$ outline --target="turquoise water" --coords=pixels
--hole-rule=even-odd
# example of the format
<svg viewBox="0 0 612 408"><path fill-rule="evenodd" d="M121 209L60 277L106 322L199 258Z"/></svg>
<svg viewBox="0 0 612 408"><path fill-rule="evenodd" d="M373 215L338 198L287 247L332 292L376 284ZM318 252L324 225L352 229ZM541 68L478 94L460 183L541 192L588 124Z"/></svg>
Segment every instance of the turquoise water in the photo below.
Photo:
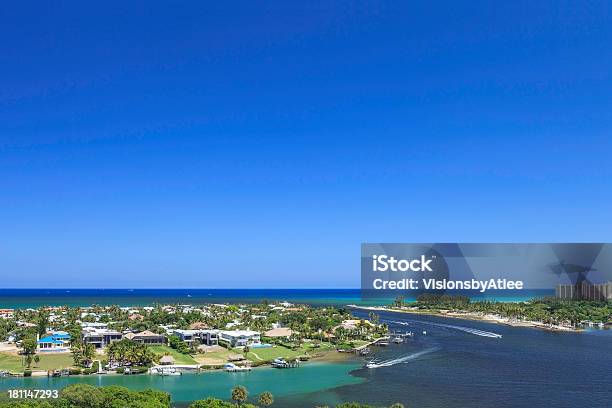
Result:
<svg viewBox="0 0 612 408"><path fill-rule="evenodd" d="M41 377L25 378L0 378L0 391L15 388L53 389L61 388L74 383L84 383L97 386L118 385L136 389L154 388L169 392L172 396L174 402L181 403L212 396L229 400L231 388L237 385L244 385L253 396L265 391L271 391L277 398L290 397L300 394L309 393L336 386L348 385L362 383L364 379L352 376L348 373L360 366L359 362L326 363L316 362L308 362L295 369L275 369L267 367L256 368L250 372L240 373L229 373L222 371L206 372L199 374L187 374L180 376L169 376L137 375L79 376L56 378Z"/></svg>

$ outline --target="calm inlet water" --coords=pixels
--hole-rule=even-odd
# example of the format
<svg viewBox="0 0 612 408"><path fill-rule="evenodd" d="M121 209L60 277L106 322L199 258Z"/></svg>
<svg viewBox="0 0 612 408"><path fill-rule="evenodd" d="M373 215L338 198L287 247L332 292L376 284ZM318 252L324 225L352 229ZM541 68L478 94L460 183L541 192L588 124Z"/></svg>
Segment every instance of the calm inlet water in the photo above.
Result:
<svg viewBox="0 0 612 408"><path fill-rule="evenodd" d="M415 337L403 344L372 348L374 354L367 359L377 361L378 368L364 368L364 358L342 363L310 363L296 369L279 370L264 368L245 373L212 372L178 377L128 376L75 377L58 379L38 378L0 378L0 389L25 387L54 388L77 382L101 385L117 384L136 389L152 387L168 391L179 404L208 395L227 398L231 387L239 384L244 385L254 394L267 390L274 392L279 407L307 407L353 400L379 405L401 402L411 407L427 408L458 407L609 407L612 400L612 332L600 330L583 333L557 333L464 320L381 312L381 320L389 324L392 330L413 332ZM358 316L366 316L365 312L355 311Z"/></svg>
<svg viewBox="0 0 612 408"><path fill-rule="evenodd" d="M314 362L302 365L299 369L286 369L282 370L264 367L245 373L227 373L223 371L206 372L199 374L186 374L181 376L167 377L145 375L123 376L119 375L99 376L79 376L56 378L0 378L0 389L23 388L50 389L61 388L73 383L83 383L100 386L113 385L119 385L134 389L142 389L153 388L166 391L172 394L173 401L182 405L190 401L211 396L226 399L230 398L231 388L237 385L245 385L251 394L255 395L264 391L270 391L278 398L313 392L333 386L362 383L364 379L349 375L349 372L358 367L358 363L336 363L330 364Z"/></svg>
<svg viewBox="0 0 612 408"><path fill-rule="evenodd" d="M557 333L525 328L517 328L475 321L393 313L381 313L381 319L389 324L392 330L415 332L414 338L405 344L373 349L378 368L361 368L352 372L354 376L364 379L364 383L354 386L341 386L331 391L297 397L293 401L304 407L324 402L328 399L356 400L376 404L388 404L397 401L419 408L463 407L610 407L612 399L612 332L600 330L584 333ZM357 316L366 314L356 311ZM499 339L493 335L503 335Z"/></svg>

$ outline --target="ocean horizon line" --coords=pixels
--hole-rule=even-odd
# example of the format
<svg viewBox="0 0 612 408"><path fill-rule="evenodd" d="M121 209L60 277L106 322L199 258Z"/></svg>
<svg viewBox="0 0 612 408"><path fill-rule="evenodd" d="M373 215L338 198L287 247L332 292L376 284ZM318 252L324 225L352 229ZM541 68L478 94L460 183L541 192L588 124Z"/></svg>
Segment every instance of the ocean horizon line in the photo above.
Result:
<svg viewBox="0 0 612 408"><path fill-rule="evenodd" d="M0 288L0 291L15 290L362 290L358 287L279 287L275 288L265 287L251 287L247 288L237 287L200 287L196 288L176 287L165 287L161 288L153 287L145 287L141 288L129 287L107 287L103 288L97 287L14 287L10 288Z"/></svg>

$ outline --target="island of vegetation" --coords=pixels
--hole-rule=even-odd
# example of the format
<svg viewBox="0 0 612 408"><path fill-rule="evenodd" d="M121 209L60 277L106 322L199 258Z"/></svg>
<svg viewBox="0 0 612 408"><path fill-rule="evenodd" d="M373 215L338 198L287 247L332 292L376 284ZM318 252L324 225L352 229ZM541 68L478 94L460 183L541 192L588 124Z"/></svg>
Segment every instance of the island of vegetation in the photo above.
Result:
<svg viewBox="0 0 612 408"><path fill-rule="evenodd" d="M604 328L612 326L612 302L606 301L571 300L552 297L539 298L521 302L502 302L486 300L480 301L472 301L469 297L461 295L431 294L419 295L415 302L405 302L404 297L398 296L392 304L384 307L363 307L352 305L350 307L365 309L372 311L380 310L410 313L437 315L448 317L479 320L515 326L540 328L549 330L570 331L575 331L594 326Z"/></svg>

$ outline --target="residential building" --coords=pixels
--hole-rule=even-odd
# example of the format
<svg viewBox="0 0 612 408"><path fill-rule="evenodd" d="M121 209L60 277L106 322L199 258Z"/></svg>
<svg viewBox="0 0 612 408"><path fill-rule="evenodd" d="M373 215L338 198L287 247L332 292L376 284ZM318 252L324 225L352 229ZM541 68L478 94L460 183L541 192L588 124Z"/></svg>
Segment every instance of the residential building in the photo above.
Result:
<svg viewBox="0 0 612 408"><path fill-rule="evenodd" d="M107 329L108 327L108 323L96 322L81 322L81 327L85 329L89 328L100 329Z"/></svg>
<svg viewBox="0 0 612 408"><path fill-rule="evenodd" d="M601 284L594 284L587 282L583 282L575 284L563 284L557 285L555 292L557 298L566 299L586 300L603 301L612 300L612 282L609 282Z"/></svg>
<svg viewBox="0 0 612 408"><path fill-rule="evenodd" d="M120 340L123 338L123 334L117 331L106 329L102 329L88 328L83 331L83 343L93 344L95 348L103 348L112 342Z"/></svg>
<svg viewBox="0 0 612 408"><path fill-rule="evenodd" d="M360 324L367 325L372 327L375 325L368 320L348 319L350 320L345 320L338 326L336 327L341 327L348 330L353 330L358 328Z"/></svg>
<svg viewBox="0 0 612 408"><path fill-rule="evenodd" d="M38 351L45 352L53 351L55 352L68 351L70 347L70 343L71 337L67 332L63 331L55 331L37 340L37 345Z"/></svg>
<svg viewBox="0 0 612 408"><path fill-rule="evenodd" d="M191 330L205 330L210 328L206 323L200 322L195 322L191 324L190 323L189 328Z"/></svg>
<svg viewBox="0 0 612 408"><path fill-rule="evenodd" d="M219 331L212 329L188 330L175 329L172 333L183 341L190 344L194 341L198 341L201 345L217 345L219 338Z"/></svg>
<svg viewBox="0 0 612 408"><path fill-rule="evenodd" d="M255 331L245 330L234 330L232 331L221 331L219 334L219 342L224 344L229 347L238 347L249 346L253 344L260 344L260 333Z"/></svg>
<svg viewBox="0 0 612 408"><path fill-rule="evenodd" d="M287 339L291 337L293 333L293 331L289 328L284 328L280 327L278 328L274 328L265 332L264 335L265 337L278 338L283 338Z"/></svg>
<svg viewBox="0 0 612 408"><path fill-rule="evenodd" d="M161 345L166 344L166 337L162 334L157 334L147 330L137 333L129 333L125 335L125 337L136 342L137 342L149 345Z"/></svg>

